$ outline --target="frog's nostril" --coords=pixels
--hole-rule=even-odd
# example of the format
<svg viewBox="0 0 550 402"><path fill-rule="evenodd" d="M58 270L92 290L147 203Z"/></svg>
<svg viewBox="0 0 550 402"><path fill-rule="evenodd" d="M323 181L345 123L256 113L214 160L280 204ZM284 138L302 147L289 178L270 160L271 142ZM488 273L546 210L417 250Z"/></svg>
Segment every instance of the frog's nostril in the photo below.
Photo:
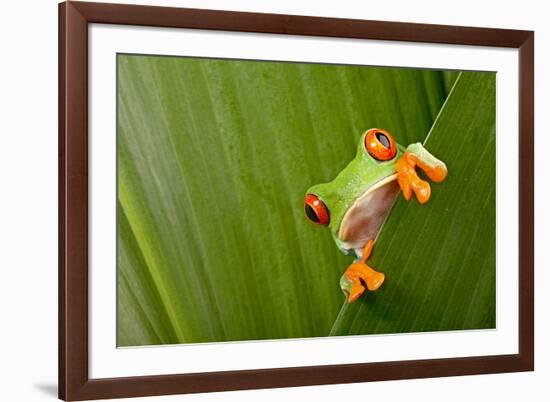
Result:
<svg viewBox="0 0 550 402"><path fill-rule="evenodd" d="M304 203L304 208L307 218L314 223L324 225L328 225L330 221L330 218L328 209L321 199L319 197L313 194L307 194Z"/></svg>

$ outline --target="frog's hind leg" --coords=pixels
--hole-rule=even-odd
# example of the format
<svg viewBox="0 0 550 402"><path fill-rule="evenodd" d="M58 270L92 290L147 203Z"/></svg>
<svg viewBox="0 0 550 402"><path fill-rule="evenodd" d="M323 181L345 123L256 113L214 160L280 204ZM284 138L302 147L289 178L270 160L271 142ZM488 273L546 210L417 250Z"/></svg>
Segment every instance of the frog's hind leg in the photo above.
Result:
<svg viewBox="0 0 550 402"><path fill-rule="evenodd" d="M353 302L364 293L366 283L366 288L371 291L377 290L382 284L385 278L384 274L376 271L365 263L372 251L374 241L370 240L366 245L361 259L351 264L345 271L340 280L340 287L346 295L349 303Z"/></svg>

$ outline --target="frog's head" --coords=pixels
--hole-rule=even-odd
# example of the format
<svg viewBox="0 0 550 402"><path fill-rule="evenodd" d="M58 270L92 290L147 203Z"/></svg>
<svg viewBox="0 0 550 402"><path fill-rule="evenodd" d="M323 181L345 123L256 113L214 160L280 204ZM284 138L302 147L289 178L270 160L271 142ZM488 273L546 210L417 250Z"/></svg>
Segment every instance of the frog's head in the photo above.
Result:
<svg viewBox="0 0 550 402"><path fill-rule="evenodd" d="M348 254L360 257L363 249L368 240L374 239L392 205L399 190L395 166L399 156L404 152L394 140L390 133L381 129L376 128L365 131L360 139L355 158L329 183L317 184L308 189L305 199L305 214L313 223L328 226L339 249Z"/></svg>

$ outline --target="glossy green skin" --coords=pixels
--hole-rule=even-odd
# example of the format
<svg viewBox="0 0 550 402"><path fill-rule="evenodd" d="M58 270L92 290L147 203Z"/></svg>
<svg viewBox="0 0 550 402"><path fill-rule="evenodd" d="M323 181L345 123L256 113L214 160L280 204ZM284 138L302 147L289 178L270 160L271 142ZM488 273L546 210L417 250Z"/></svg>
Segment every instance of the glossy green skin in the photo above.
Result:
<svg viewBox="0 0 550 402"><path fill-rule="evenodd" d="M371 187L380 181L396 173L396 163L400 156L404 153L405 149L397 143L397 152L393 159L386 161L380 161L372 157L365 148L364 143L366 131L360 138L357 148L357 152L355 158L330 182L315 185L308 189L307 193L315 194L322 200L329 211L330 221L328 226L336 244L341 251L347 254L354 255L353 251L348 251L342 247L338 234L342 220L347 210L353 205L355 201Z"/></svg>

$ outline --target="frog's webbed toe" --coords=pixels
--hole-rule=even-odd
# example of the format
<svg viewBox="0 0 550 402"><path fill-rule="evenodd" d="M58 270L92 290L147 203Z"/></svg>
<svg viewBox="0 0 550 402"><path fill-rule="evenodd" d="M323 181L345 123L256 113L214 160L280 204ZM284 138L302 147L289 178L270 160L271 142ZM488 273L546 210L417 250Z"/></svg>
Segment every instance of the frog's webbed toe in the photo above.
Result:
<svg viewBox="0 0 550 402"><path fill-rule="evenodd" d="M428 201L431 195L431 188L429 183L419 177L416 171L417 166L424 171L429 178L435 182L442 182L447 177L447 168L444 162L436 158L425 149L420 143L416 143L409 146L405 152L396 163L397 179L400 187L406 200L410 200L413 191L421 204Z"/></svg>
<svg viewBox="0 0 550 402"><path fill-rule="evenodd" d="M342 290L346 295L349 303L354 302L357 298L363 294L366 288L370 291L375 291L383 284L385 277L383 273L376 271L365 263L370 255L374 244L374 240L369 240L366 245L361 259L351 264L345 271L340 280L340 286Z"/></svg>

